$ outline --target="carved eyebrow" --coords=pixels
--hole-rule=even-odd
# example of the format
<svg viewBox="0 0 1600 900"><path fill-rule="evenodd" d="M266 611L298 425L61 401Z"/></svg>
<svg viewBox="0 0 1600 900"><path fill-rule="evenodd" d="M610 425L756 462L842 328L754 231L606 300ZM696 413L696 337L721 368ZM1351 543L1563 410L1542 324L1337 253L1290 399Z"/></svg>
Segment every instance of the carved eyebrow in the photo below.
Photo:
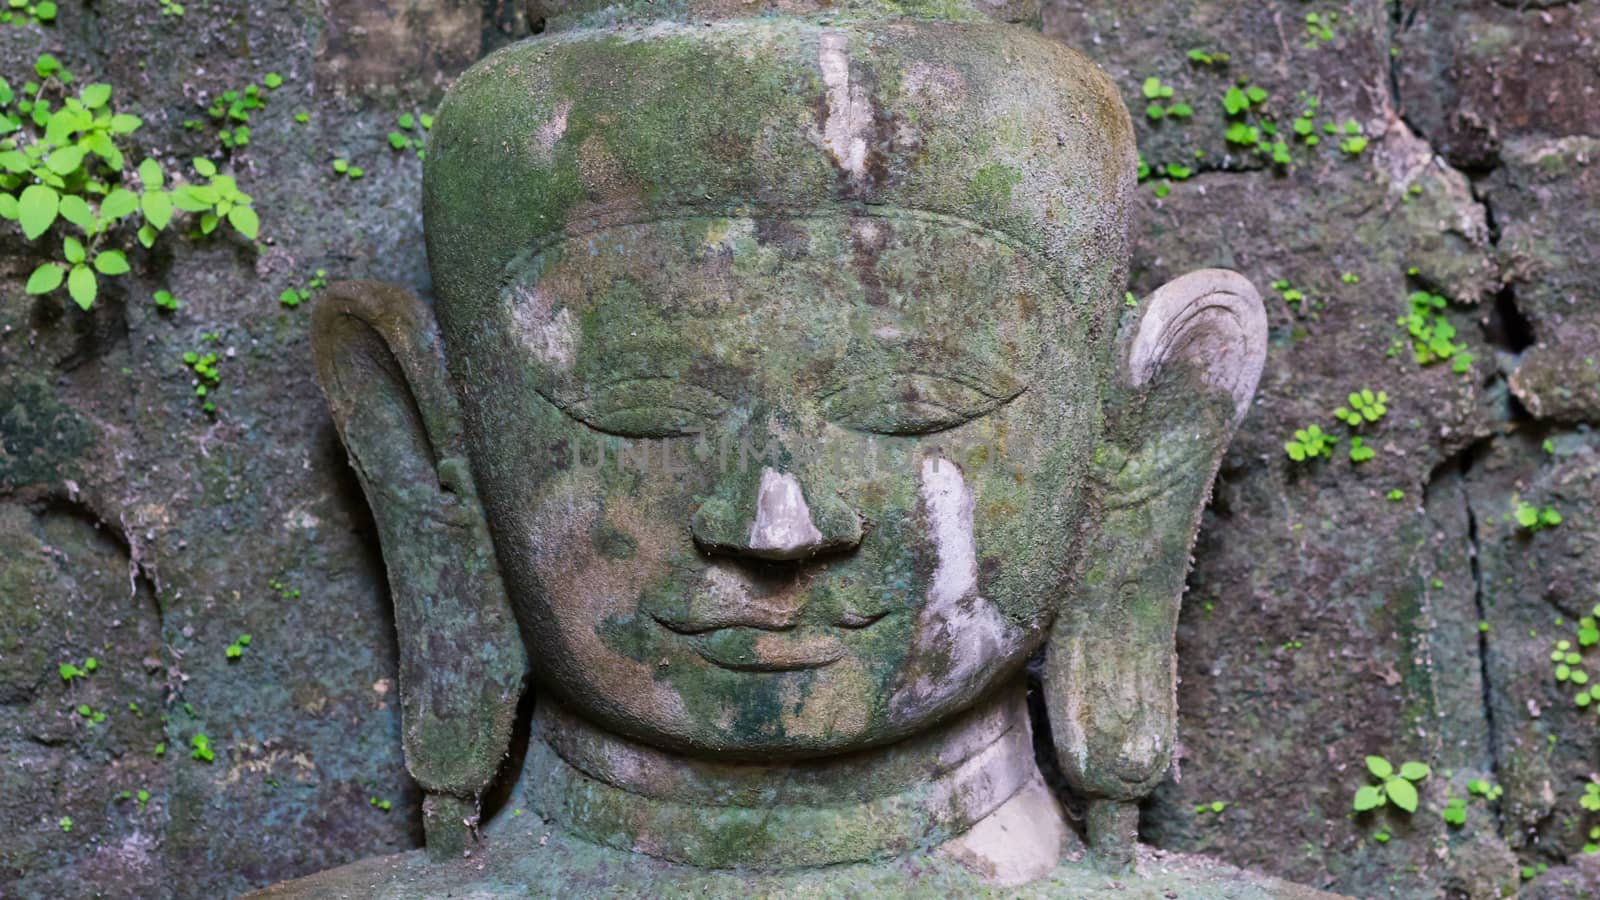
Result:
<svg viewBox="0 0 1600 900"><path fill-rule="evenodd" d="M1003 402L1010 401L1028 389L1028 384L1005 372L998 366L986 366L996 370L997 379L992 380L973 372L978 365L963 366L903 368L891 366L852 374L841 379L828 389L815 395L819 401L825 401L848 389L854 384L864 380L896 375L905 376L920 376L943 379L973 390L991 399ZM961 361L979 364L977 360L964 359Z"/></svg>

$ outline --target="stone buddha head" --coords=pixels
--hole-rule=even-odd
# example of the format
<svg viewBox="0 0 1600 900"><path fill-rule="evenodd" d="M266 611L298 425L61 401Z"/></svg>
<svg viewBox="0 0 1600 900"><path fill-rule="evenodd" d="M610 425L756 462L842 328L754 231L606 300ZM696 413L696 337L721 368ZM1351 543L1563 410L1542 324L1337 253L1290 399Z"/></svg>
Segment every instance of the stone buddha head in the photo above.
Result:
<svg viewBox="0 0 1600 900"><path fill-rule="evenodd" d="M318 375L377 520L395 602L407 765L427 792L428 843L458 852L508 745L519 697L531 690L558 754L594 776L573 754L604 741L684 766L813 767L885 752L995 705L1014 706L1026 661L1044 647L1046 700L1062 769L1090 802L1090 841L1116 857L1131 842L1131 804L1167 773L1175 724L1173 635L1189 547L1222 452L1252 395L1264 352L1264 319L1253 289L1231 272L1195 272L1131 306L1124 299L1135 150L1128 115L1112 84L1074 50L971 10L747 10L732 3L659 14L642 4L555 10L547 35L494 53L458 79L438 112L425 164L424 211L435 304L371 282L333 285L318 304L313 333Z"/></svg>

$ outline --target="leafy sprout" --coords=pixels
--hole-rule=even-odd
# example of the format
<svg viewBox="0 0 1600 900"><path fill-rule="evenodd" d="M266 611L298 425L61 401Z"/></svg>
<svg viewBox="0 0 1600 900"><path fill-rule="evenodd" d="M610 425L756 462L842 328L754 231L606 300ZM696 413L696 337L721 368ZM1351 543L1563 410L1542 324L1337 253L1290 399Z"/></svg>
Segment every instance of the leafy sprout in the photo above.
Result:
<svg viewBox="0 0 1600 900"><path fill-rule="evenodd" d="M1375 393L1369 389L1364 388L1360 391L1349 394L1347 399L1348 405L1339 407L1334 412L1335 417L1353 429L1365 423L1375 423L1386 414L1387 393L1382 391Z"/></svg>
<svg viewBox="0 0 1600 900"><path fill-rule="evenodd" d="M1390 803L1407 813L1415 812L1418 801L1418 795L1415 784L1428 776L1431 770L1426 764L1415 761L1404 762L1397 771L1388 760L1380 756L1366 756L1365 761L1368 772L1380 782L1376 785L1364 785L1357 790L1352 804L1357 812L1365 812Z"/></svg>
<svg viewBox="0 0 1600 900"><path fill-rule="evenodd" d="M1296 430L1293 439L1285 443L1286 454L1295 462L1301 462L1321 456L1331 456L1331 448L1339 438L1324 433L1318 425L1312 424L1305 428Z"/></svg>
<svg viewBox="0 0 1600 900"><path fill-rule="evenodd" d="M1533 504L1518 500L1514 508L1513 515L1518 525L1522 528L1532 532L1555 527L1561 524L1562 520L1560 513L1553 508L1548 506L1541 508Z"/></svg>

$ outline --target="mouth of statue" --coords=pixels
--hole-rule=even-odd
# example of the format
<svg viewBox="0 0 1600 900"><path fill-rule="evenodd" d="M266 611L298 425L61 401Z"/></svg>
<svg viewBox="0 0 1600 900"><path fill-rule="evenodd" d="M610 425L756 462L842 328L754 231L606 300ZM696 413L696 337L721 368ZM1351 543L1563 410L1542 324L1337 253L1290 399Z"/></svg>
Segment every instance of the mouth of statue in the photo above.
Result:
<svg viewBox="0 0 1600 900"><path fill-rule="evenodd" d="M771 673L823 668L844 658L850 652L844 636L852 632L862 632L883 619L887 612L866 615L846 614L830 625L800 625L778 628L736 623L704 625L669 620L659 616L651 616L662 628L676 635L701 657L713 665L735 672Z"/></svg>

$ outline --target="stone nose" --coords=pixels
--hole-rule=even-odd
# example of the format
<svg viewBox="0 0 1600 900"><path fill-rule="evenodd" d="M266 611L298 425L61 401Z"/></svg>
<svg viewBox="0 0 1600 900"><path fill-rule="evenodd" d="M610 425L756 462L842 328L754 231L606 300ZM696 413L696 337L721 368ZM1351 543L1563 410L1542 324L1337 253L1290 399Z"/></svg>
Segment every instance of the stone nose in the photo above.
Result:
<svg viewBox="0 0 1600 900"><path fill-rule="evenodd" d="M710 552L767 560L799 560L821 553L852 549L860 543L862 532L861 517L839 499L819 495L807 496L805 488L794 474L764 467L752 490L741 492L749 498L742 503L718 496L704 502L691 518L691 530L697 543Z"/></svg>

